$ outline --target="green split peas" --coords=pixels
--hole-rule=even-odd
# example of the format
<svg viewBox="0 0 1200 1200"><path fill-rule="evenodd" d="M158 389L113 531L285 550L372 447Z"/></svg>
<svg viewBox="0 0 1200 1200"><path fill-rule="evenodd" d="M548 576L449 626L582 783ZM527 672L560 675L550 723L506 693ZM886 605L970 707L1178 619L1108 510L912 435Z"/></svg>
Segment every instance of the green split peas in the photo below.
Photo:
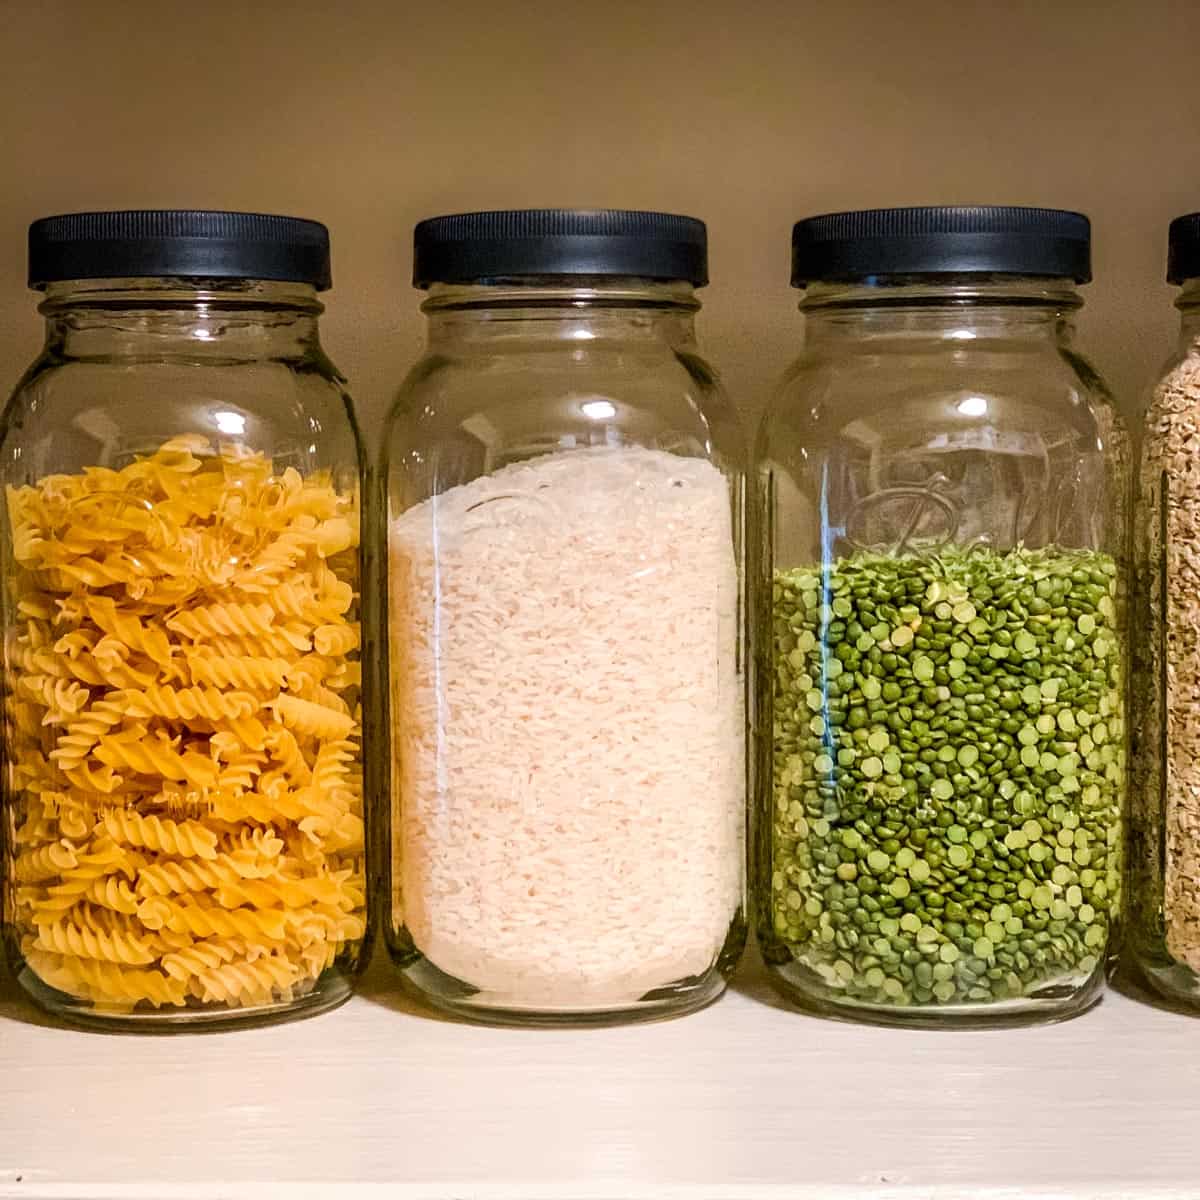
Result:
<svg viewBox="0 0 1200 1200"><path fill-rule="evenodd" d="M833 996L879 1006L984 1003L1019 998L1057 981L1086 977L1103 957L1120 887L1120 819L1124 781L1123 652L1115 618L1117 565L1098 551L1017 550L1004 554L983 550L898 559L867 554L818 569L778 571L774 591L774 716L770 894L760 907L767 958L806 966Z"/></svg>

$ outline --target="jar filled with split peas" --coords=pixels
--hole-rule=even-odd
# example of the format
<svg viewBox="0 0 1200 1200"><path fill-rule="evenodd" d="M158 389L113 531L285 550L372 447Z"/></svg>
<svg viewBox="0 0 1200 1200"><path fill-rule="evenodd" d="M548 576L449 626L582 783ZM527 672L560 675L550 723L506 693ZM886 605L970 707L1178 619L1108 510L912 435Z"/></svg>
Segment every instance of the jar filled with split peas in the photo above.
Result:
<svg viewBox="0 0 1200 1200"><path fill-rule="evenodd" d="M804 289L805 343L762 424L757 450L756 689L759 807L755 892L760 940L773 981L790 999L827 1014L885 1022L955 1024L1054 1019L1084 1010L1101 992L1119 915L1126 760L1124 587L1130 447L1102 381L1072 343L1077 284L1090 279L1090 223L1079 214L1040 209L930 208L835 214L799 222L793 234L793 283Z"/></svg>
<svg viewBox="0 0 1200 1200"><path fill-rule="evenodd" d="M4 787L1 818L5 944L16 979L41 1007L68 1020L111 1028L179 1028L280 1018L329 1008L350 994L366 933L359 605L360 443L349 397L318 339L319 292L330 285L328 232L315 221L203 210L81 213L39 220L30 229L29 285L44 294L45 346L8 401L0 431L0 473L3 481Z"/></svg>
<svg viewBox="0 0 1200 1200"><path fill-rule="evenodd" d="M705 226L692 218L642 212L540 210L437 217L416 228L414 283L427 291L428 349L402 387L385 431L392 786L386 939L406 982L423 999L463 1016L510 1022L590 1022L659 1017L689 1011L719 997L743 943L745 781L741 572L744 471L737 419L695 341L696 288L707 282Z"/></svg>

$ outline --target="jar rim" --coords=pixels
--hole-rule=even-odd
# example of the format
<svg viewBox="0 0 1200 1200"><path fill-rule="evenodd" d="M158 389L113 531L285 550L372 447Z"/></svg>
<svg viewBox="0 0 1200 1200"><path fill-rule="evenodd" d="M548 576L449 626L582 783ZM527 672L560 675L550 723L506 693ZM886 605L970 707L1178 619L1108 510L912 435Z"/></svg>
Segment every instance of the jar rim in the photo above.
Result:
<svg viewBox="0 0 1200 1200"><path fill-rule="evenodd" d="M1062 277L1003 273L951 272L942 274L929 273L884 275L841 281L813 281L802 290L799 308L805 312L842 308L869 307L957 307L976 306L1080 308L1085 303L1074 281Z"/></svg>
<svg viewBox="0 0 1200 1200"><path fill-rule="evenodd" d="M579 275L542 275L538 276L510 276L465 282L441 282L430 284L420 310L428 315L476 309L500 308L623 307L661 308L692 312L700 310L701 302L690 282L683 280L662 280L635 276Z"/></svg>
<svg viewBox="0 0 1200 1200"><path fill-rule="evenodd" d="M318 298L316 285L304 282L225 277L175 276L103 276L53 281L45 285L38 309L44 316L76 307L186 307L200 305L224 307L293 309L319 316L325 308Z"/></svg>

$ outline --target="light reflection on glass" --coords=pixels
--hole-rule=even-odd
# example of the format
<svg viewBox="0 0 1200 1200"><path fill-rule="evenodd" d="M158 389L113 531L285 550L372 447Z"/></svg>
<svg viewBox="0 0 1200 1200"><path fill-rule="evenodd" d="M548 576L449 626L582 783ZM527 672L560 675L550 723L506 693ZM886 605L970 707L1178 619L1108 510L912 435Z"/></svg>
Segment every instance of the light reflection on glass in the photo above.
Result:
<svg viewBox="0 0 1200 1200"><path fill-rule="evenodd" d="M230 435L242 435L245 431L245 417L238 413L223 411L214 413L214 422L219 432Z"/></svg>
<svg viewBox="0 0 1200 1200"><path fill-rule="evenodd" d="M581 404L580 408L584 415L593 420L607 420L613 418L616 414L616 406L607 400L591 400Z"/></svg>

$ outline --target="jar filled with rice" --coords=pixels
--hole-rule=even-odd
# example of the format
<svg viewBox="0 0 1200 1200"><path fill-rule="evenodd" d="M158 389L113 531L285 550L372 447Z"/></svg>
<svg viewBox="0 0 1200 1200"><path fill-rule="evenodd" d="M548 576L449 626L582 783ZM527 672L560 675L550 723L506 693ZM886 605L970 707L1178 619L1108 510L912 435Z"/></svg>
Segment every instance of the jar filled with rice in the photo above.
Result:
<svg viewBox="0 0 1200 1200"><path fill-rule="evenodd" d="M438 217L416 229L414 283L427 292L428 348L401 388L384 435L392 772L387 943L408 987L428 1002L466 1017L511 1022L588 1022L660 1017L696 1009L719 996L743 945L745 766L742 602L743 472L741 440L734 413L694 341L695 288L706 283L706 228L691 218L640 212L539 210Z"/></svg>

